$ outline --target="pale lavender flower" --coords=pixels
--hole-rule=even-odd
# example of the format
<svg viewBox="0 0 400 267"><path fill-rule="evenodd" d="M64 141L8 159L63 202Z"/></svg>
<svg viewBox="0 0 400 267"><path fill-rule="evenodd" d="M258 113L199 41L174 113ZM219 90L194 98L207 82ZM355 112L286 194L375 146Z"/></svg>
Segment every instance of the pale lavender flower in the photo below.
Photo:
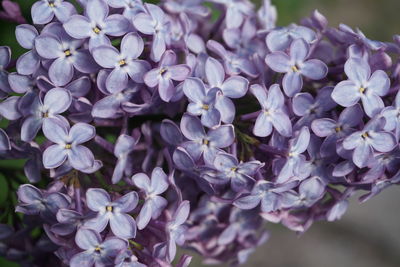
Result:
<svg viewBox="0 0 400 267"><path fill-rule="evenodd" d="M74 73L74 68L79 71L85 73L92 73L99 68L87 50L78 48L81 46L82 42L78 42L71 39L70 40L66 39L62 36L56 36L49 33L45 33L35 38L35 47L38 54L44 58L54 60L50 66L48 74L53 83L58 86L63 86L72 80Z"/></svg>
<svg viewBox="0 0 400 267"><path fill-rule="evenodd" d="M26 24L22 24L17 26L15 32L16 38L18 43L24 48L30 50L19 57L17 61L16 66L18 73L25 75L29 75L35 73L38 69L40 65L40 58L36 51L34 47L34 42L35 38L39 35L38 32L34 26Z"/></svg>
<svg viewBox="0 0 400 267"><path fill-rule="evenodd" d="M83 226L84 221L89 218L90 214L85 216L78 212L77 211L63 208L60 208L57 213L56 216L58 223L52 225L50 229L54 233L58 235L63 236L69 235L73 233L78 229Z"/></svg>
<svg viewBox="0 0 400 267"><path fill-rule="evenodd" d="M108 238L104 241L102 241L100 234L93 230L89 229L82 228L77 231L75 238L75 242L81 250L85 251L76 254L72 257L69 263L70 267L77 267L86 266L90 267L94 265L97 266L106 266L113 265L114 259L118 254L127 249L128 245L127 241L123 239L116 237L112 237Z"/></svg>
<svg viewBox="0 0 400 267"><path fill-rule="evenodd" d="M271 0L263 0L262 5L258 11L257 14L258 21L259 21L263 28L263 29L268 31L273 29L276 25L277 17L277 10L275 6L271 4Z"/></svg>
<svg viewBox="0 0 400 267"><path fill-rule="evenodd" d="M209 40L207 43L207 48L218 55L223 61L225 70L229 75L237 75L243 72L251 77L257 77L259 74L257 69L255 65L252 61L245 57L232 52L225 49L225 47L219 43L213 40Z"/></svg>
<svg viewBox="0 0 400 267"><path fill-rule="evenodd" d="M203 0L169 0L164 2L165 9L169 12L173 14L181 15L182 13L186 14L190 19L193 15L193 17L198 18L203 18L207 17L210 13L210 9L203 5Z"/></svg>
<svg viewBox="0 0 400 267"><path fill-rule="evenodd" d="M221 121L221 114L215 106L216 99L216 95L219 89L213 89L207 90L202 80L198 78L187 78L183 84L183 91L186 96L190 101L190 102L187 108L187 112L193 115L201 116L201 122L204 126L209 127L213 127L219 125Z"/></svg>
<svg viewBox="0 0 400 267"><path fill-rule="evenodd" d="M250 87L250 90L257 99L260 104L262 109L256 120L253 130L254 135L261 137L265 137L270 135L272 133L272 129L275 128L278 133L286 137L290 137L292 134L292 125L287 113L286 108L284 104L284 96L281 91L279 85L277 84L272 85L268 91L260 85L256 84Z"/></svg>
<svg viewBox="0 0 400 267"><path fill-rule="evenodd" d="M295 115L299 116L298 120L295 124L293 128L298 129L304 126L310 127L312 121L323 116L330 110L337 106L331 97L332 90L333 88L328 86L318 90L318 95L314 98L310 93L299 93L294 96L292 100L292 109Z"/></svg>
<svg viewBox="0 0 400 267"><path fill-rule="evenodd" d="M136 187L137 187L143 191L145 195L145 201L143 205L137 218L137 225L139 230L143 229L147 226L151 219L157 219L161 214L163 210L168 204L167 200L164 197L158 196L167 190L169 185L167 176L161 168L157 167L152 171L151 180L145 173L140 173L136 174L131 178Z"/></svg>
<svg viewBox="0 0 400 267"><path fill-rule="evenodd" d="M276 182L279 183L284 183L292 179L296 180L305 178L309 176L310 172L310 166L307 164L305 156L302 153L306 151L310 141L310 135L308 127L302 127L297 133L294 138L289 141L289 146L288 150L287 157L284 161L278 175Z"/></svg>
<svg viewBox="0 0 400 267"><path fill-rule="evenodd" d="M236 28L240 27L246 17L250 15L254 12L252 3L246 0L213 0L213 2L224 5L226 9L226 16L225 21L227 29L228 28Z"/></svg>
<svg viewBox="0 0 400 267"><path fill-rule="evenodd" d="M384 119L380 118L375 118L367 123L362 130L353 133L344 139L343 143L343 147L348 150L354 150L352 156L354 164L360 168L366 167L370 161L374 158L374 151L381 152L389 152L394 149L397 144L395 136L391 133L383 130L384 124Z"/></svg>
<svg viewBox="0 0 400 267"><path fill-rule="evenodd" d="M143 4L141 0L107 0L107 2L110 7L117 8L122 8L124 9L123 14L127 19L132 20L138 13L145 12L145 9Z"/></svg>
<svg viewBox="0 0 400 267"><path fill-rule="evenodd" d="M300 92L303 86L303 82L302 75L312 80L319 80L325 77L328 72L328 68L325 63L317 59L308 59L310 49L309 45L304 39L300 38L293 41L290 46L289 55L281 51L277 51L267 55L265 59L268 66L273 70L280 73L285 73L282 83L286 95L290 97L294 96L296 93Z"/></svg>
<svg viewBox="0 0 400 267"><path fill-rule="evenodd" d="M243 77L239 76L232 76L225 80L225 72L223 67L221 63L217 60L211 57L209 57L206 62L205 67L205 72L208 83L211 88L218 88L215 106L221 114L221 120L225 123L232 123L235 115L235 108L234 104L230 98L239 98L243 97L247 93L249 81Z"/></svg>
<svg viewBox="0 0 400 267"><path fill-rule="evenodd" d="M49 146L43 153L43 163L46 169L52 169L58 167L68 160L72 167L79 170L82 170L90 168L94 165L94 157L91 151L86 147L80 144L87 142L95 136L95 128L91 125L84 123L78 123L72 126L72 128L63 120L49 118L43 122L43 127L42 125L43 132L47 139L57 144Z"/></svg>
<svg viewBox="0 0 400 267"><path fill-rule="evenodd" d="M299 186L298 193L293 192L289 191L285 193L282 200L283 206L287 207L302 208L306 207L310 207L315 204L318 200L322 198L325 192L325 185L321 178L317 176L313 176L301 182Z"/></svg>
<svg viewBox="0 0 400 267"><path fill-rule="evenodd" d="M72 101L71 94L67 91L61 88L54 88L47 92L45 96L43 102L39 97L35 97L34 102L30 108L29 112L29 116L25 119L21 127L21 140L28 142L35 138L42 125L43 121L49 118L57 119L62 120L66 120L61 116L59 115L68 109Z"/></svg>
<svg viewBox="0 0 400 267"><path fill-rule="evenodd" d="M44 195L39 189L29 184L25 184L20 186L17 192L19 201L21 202L16 208L16 212L20 212L29 215L40 215L44 219L50 222L55 220L55 216L58 210L62 208L66 208L70 205L71 199L67 196L61 193L57 192L52 193Z"/></svg>
<svg viewBox="0 0 400 267"><path fill-rule="evenodd" d="M60 0L40 0L33 4L31 11L32 19L35 24L46 24L50 22L55 17L61 22L65 21L72 15L76 13L75 7L70 3L66 1Z"/></svg>
<svg viewBox="0 0 400 267"><path fill-rule="evenodd" d="M332 98L340 105L347 107L354 105L361 99L365 113L371 118L381 111L385 107L381 97L386 95L388 93L390 86L390 81L386 73L381 70L375 71L371 76L371 70L368 62L360 58L350 58L345 62L344 70L349 79L341 82L337 84L332 93Z"/></svg>
<svg viewBox="0 0 400 267"><path fill-rule="evenodd" d="M337 121L329 118L314 119L311 125L311 128L316 135L320 137L325 137L325 138L321 146L321 155L325 157L335 155L336 153L336 145L338 140L343 138L354 132L355 130L354 128L361 124L363 115L360 105L356 104L356 105L346 108L341 112Z"/></svg>
<svg viewBox="0 0 400 267"><path fill-rule="evenodd" d="M118 137L114 149L114 154L117 158L118 159L111 179L114 184L119 182L123 177L130 159L129 156L130 154L133 150L138 141L138 140L131 136L124 134L123 134Z"/></svg>
<svg viewBox="0 0 400 267"><path fill-rule="evenodd" d="M112 69L112 71L109 75L106 81L106 87L110 93L115 93L125 89L128 83L128 77L130 77L134 82L143 83L143 76L150 68L149 62L137 58L143 53L144 45L142 38L136 33L129 33L122 38L121 45L121 52L112 46L107 46L103 45L95 48L92 50L92 54L97 63L103 67L108 69Z"/></svg>
<svg viewBox="0 0 400 267"><path fill-rule="evenodd" d="M158 67L151 70L145 74L144 79L145 84L150 87L158 87L158 91L160 96L163 101L169 102L176 92L176 88L173 83L173 81L184 81L189 75L191 71L190 67L184 64L177 65L177 57L175 53L171 50L166 50L162 56Z"/></svg>
<svg viewBox="0 0 400 267"><path fill-rule="evenodd" d="M267 213L275 211L280 209L282 204L281 201L282 193L296 186L298 182L293 182L286 184L282 186L277 186L273 183L266 181L258 181L253 188L250 193L241 195L232 203L237 207L244 210L250 210L256 207L261 204L261 211Z"/></svg>
<svg viewBox="0 0 400 267"><path fill-rule="evenodd" d="M267 35L266 39L266 43L270 51L272 52L285 50L290 47L291 43L295 40L300 39L304 39L308 43L312 43L317 37L314 31L308 28L303 26L299 26L295 24L291 24L290 26L285 27L276 29L272 31Z"/></svg>
<svg viewBox="0 0 400 267"><path fill-rule="evenodd" d="M112 232L117 236L123 238L134 238L136 235L136 223L132 216L128 214L130 212L135 209L138 203L138 197L137 193L133 191L124 195L116 200L112 201L108 193L104 189L96 188L89 188L86 193L86 199L88 208L93 211L98 212L96 217L85 222L85 226L100 232L104 230L109 222Z"/></svg>
<svg viewBox="0 0 400 267"><path fill-rule="evenodd" d="M115 263L115 267L147 267L147 265L140 263L137 257L133 254L132 250L124 250L126 251L121 251L117 256L114 263Z"/></svg>
<svg viewBox="0 0 400 267"><path fill-rule="evenodd" d="M153 36L153 39L150 58L156 62L160 61L161 57L166 49L166 34L169 29L169 23L165 14L163 10L159 7L155 5L146 3L145 5L146 13L140 13L135 16L133 20L133 24L138 31L144 34L151 35Z"/></svg>
<svg viewBox="0 0 400 267"><path fill-rule="evenodd" d="M189 141L183 143L182 145L196 161L202 157L207 165L212 166L216 155L223 148L227 147L233 143L235 137L233 125L223 125L213 129L210 129L206 135L206 133L202 125L200 120L196 117L186 114L184 114L181 121L180 127L183 134Z"/></svg>
<svg viewBox="0 0 400 267"><path fill-rule="evenodd" d="M218 173L216 178L223 181L223 183L230 183L231 188L238 193L242 190L249 190L255 182L255 180L253 177L260 168L264 166L264 164L257 160L250 161L246 162L239 162L236 157L230 154L219 152L215 157L214 162L214 166Z"/></svg>
<svg viewBox="0 0 400 267"><path fill-rule="evenodd" d="M384 130L387 131L394 131L394 132L397 139L398 141L400 137L400 93L398 92L395 98L394 102L392 106L385 107L381 112L381 116L385 118L385 123Z"/></svg>
<svg viewBox="0 0 400 267"><path fill-rule="evenodd" d="M107 4L104 0L89 0L86 6L86 16L78 15L71 16L63 25L64 28L67 33L74 38L79 39L84 39L89 38L89 48L90 50L101 45L112 45L107 35L112 36L122 36L129 30L130 24L128 20L123 16L119 14L113 14L109 16L109 8Z"/></svg>
<svg viewBox="0 0 400 267"><path fill-rule="evenodd" d="M176 253L176 244L180 246L184 245L185 239L185 232L187 231L187 227L183 224L185 223L189 216L190 209L190 205L189 201L185 200L185 201L181 202L177 208L172 216L171 220L167 223L166 230L168 234L167 254L170 261L175 257Z"/></svg>

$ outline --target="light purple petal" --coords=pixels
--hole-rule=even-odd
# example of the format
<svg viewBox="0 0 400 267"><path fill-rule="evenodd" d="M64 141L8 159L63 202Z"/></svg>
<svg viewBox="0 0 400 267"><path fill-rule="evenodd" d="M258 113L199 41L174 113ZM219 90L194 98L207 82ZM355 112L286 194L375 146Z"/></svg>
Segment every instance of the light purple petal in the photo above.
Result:
<svg viewBox="0 0 400 267"><path fill-rule="evenodd" d="M204 85L202 81L200 79L196 78L190 78L186 79L183 85L183 90L186 96L192 101L196 103L201 103L204 99L206 94Z"/></svg>
<svg viewBox="0 0 400 267"><path fill-rule="evenodd" d="M30 116L25 119L21 127L21 140L28 142L32 141L36 136L42 125L42 119L34 116Z"/></svg>
<svg viewBox="0 0 400 267"><path fill-rule="evenodd" d="M307 58L309 50L309 46L307 42L304 39L300 38L295 40L294 40L290 46L290 58L295 62L302 62Z"/></svg>
<svg viewBox="0 0 400 267"><path fill-rule="evenodd" d="M221 63L217 60L211 57L209 57L206 62L205 65L205 71L208 83L213 87L221 87L224 80L225 72L223 67Z"/></svg>
<svg viewBox="0 0 400 267"><path fill-rule="evenodd" d="M370 143L375 150L379 152L389 152L394 149L397 143L396 140L395 136L391 133L387 132L372 132L374 133L370 133Z"/></svg>
<svg viewBox="0 0 400 267"><path fill-rule="evenodd" d="M301 76L299 72L289 72L285 74L282 84L283 84L283 89L286 95L290 97L293 97L296 93L300 92L303 86L303 81Z"/></svg>
<svg viewBox="0 0 400 267"><path fill-rule="evenodd" d="M315 59L310 59L312 60L308 60L301 66L300 70L301 74L310 79L315 80L319 80L323 78L327 75L328 71L328 68L325 63L319 60Z"/></svg>
<svg viewBox="0 0 400 267"><path fill-rule="evenodd" d="M70 93L64 89L60 88L54 88L47 92L44 98L44 99L43 103L45 107L48 107L50 112L54 114L59 114L67 110L72 102L72 98Z"/></svg>
<svg viewBox="0 0 400 267"><path fill-rule="evenodd" d="M388 92L390 88L390 80L386 73L385 72L381 70L376 70L372 75L369 81L368 80L367 90L371 90L376 94L379 96L385 96Z"/></svg>
<svg viewBox="0 0 400 267"><path fill-rule="evenodd" d="M360 97L360 93L357 88L355 84L351 81L343 81L338 84L335 87L333 91L331 96L334 101L340 105L347 107L353 106L354 105L359 101Z"/></svg>
<svg viewBox="0 0 400 267"><path fill-rule="evenodd" d="M209 139L210 145L220 148L224 148L227 147L233 143L235 137L233 125L223 125L215 129L211 129L208 133L207 135Z"/></svg>
<svg viewBox="0 0 400 267"><path fill-rule="evenodd" d="M119 53L117 49L113 47L109 46L101 46L94 48L92 51L92 55L96 62L101 66L105 68L115 68L116 65L118 61L119 55Z"/></svg>
<svg viewBox="0 0 400 267"><path fill-rule="evenodd" d="M221 120L225 123L232 123L234 119L235 113L235 106L231 99L227 97L223 96L218 96L215 104L216 110L217 108L221 116Z"/></svg>
<svg viewBox="0 0 400 267"><path fill-rule="evenodd" d="M62 164L63 164L67 157L67 154L65 150L61 145L56 144L47 148L43 153L43 163L44 167L48 169L52 169L58 167Z"/></svg>
<svg viewBox="0 0 400 267"><path fill-rule="evenodd" d="M109 194L103 189L95 188L91 188L87 190L86 195L87 207L93 211L98 211L102 208L108 205L111 201Z"/></svg>
<svg viewBox="0 0 400 267"><path fill-rule="evenodd" d="M62 46L59 40L54 36L47 34L43 34L41 35L35 39L35 46L36 50L41 57L48 59L52 59L59 58L62 54Z"/></svg>
<svg viewBox="0 0 400 267"><path fill-rule="evenodd" d="M44 120L42 128L43 132L46 137L46 138L55 143L59 143L62 144L66 139L68 135L68 132L69 128L59 120L51 118Z"/></svg>
<svg viewBox="0 0 400 267"><path fill-rule="evenodd" d="M180 125L181 130L184 136L190 140L199 140L203 139L205 135L206 135L203 127L199 119L196 117L186 114L185 113L182 117Z"/></svg>
<svg viewBox="0 0 400 267"><path fill-rule="evenodd" d="M92 152L86 147L81 145L77 145L68 151L68 159L72 167L79 170L83 170L92 167L94 163L94 156Z"/></svg>
<svg viewBox="0 0 400 267"><path fill-rule="evenodd" d="M226 96L230 98L238 98L243 97L246 93L247 92L249 83L248 80L240 76L233 76L229 78L222 84L221 88L223 92L224 96Z"/></svg>
<svg viewBox="0 0 400 267"><path fill-rule="evenodd" d="M366 167L373 156L373 151L370 145L369 145L364 142L362 143L356 147L353 153L353 160L354 164L360 168Z"/></svg>
<svg viewBox="0 0 400 267"><path fill-rule="evenodd" d="M367 115L371 118L375 116L377 114L384 108L384 104L381 98L377 95L373 93L368 94L368 92L366 95L362 95L361 98L364 110Z"/></svg>
<svg viewBox="0 0 400 267"><path fill-rule="evenodd" d="M115 215L110 218L110 226L113 233L117 236L123 238L134 238L136 235L136 225L135 221L130 215L122 213L118 213L120 214L113 214Z"/></svg>
<svg viewBox="0 0 400 267"><path fill-rule="evenodd" d="M15 32L16 38L18 42L23 48L28 49L32 49L34 45L34 39L38 36L38 32L34 26L26 24L22 24L17 26Z"/></svg>
<svg viewBox="0 0 400 267"><path fill-rule="evenodd" d="M75 238L75 242L81 249L88 250L96 247L97 246L101 243L101 239L100 235L93 230L89 229L82 228L77 231Z"/></svg>
<svg viewBox="0 0 400 267"><path fill-rule="evenodd" d="M93 21L100 23L104 22L104 21L108 15L109 9L109 8L106 2L102 0L89 0L86 5L86 10L85 8L88 17Z"/></svg>
<svg viewBox="0 0 400 267"><path fill-rule="evenodd" d="M105 28L103 29L106 34L112 36L120 36L124 34L128 31L130 26L130 22L123 16L119 14L113 14L108 17L105 21Z"/></svg>
<svg viewBox="0 0 400 267"><path fill-rule="evenodd" d="M52 20L54 16L54 14L51 8L46 1L39 1L35 3L34 3L31 9L31 13L32 19L35 24L46 24Z"/></svg>
<svg viewBox="0 0 400 267"><path fill-rule="evenodd" d="M136 207L139 201L139 199L138 194L134 191L133 191L124 195L114 202L112 203L114 203L116 207L120 208L120 211L124 213L128 213L134 210Z"/></svg>
<svg viewBox="0 0 400 267"><path fill-rule="evenodd" d="M119 92L127 87L128 81L128 75L125 70L124 70L120 68L115 68L109 75L106 80L106 86L107 88L110 93L115 93Z"/></svg>
<svg viewBox="0 0 400 267"><path fill-rule="evenodd" d="M133 59L137 59L141 54L143 51L144 47L144 43L142 38L136 33L130 33L126 35L125 35L121 42L121 53L122 55Z"/></svg>
<svg viewBox="0 0 400 267"><path fill-rule="evenodd" d="M362 85L362 84L367 82L370 77L371 73L371 72L370 68L368 64L364 59L360 58L350 58L345 64L344 69L346 74L349 78L351 80L357 84L358 85Z"/></svg>
<svg viewBox="0 0 400 267"><path fill-rule="evenodd" d="M291 69L290 59L288 55L282 52L273 52L275 53L268 54L265 59L266 64L273 70L276 72L283 73L289 72Z"/></svg>
<svg viewBox="0 0 400 267"><path fill-rule="evenodd" d="M136 15L133 20L133 24L136 29L142 33L151 35L152 34L155 32L153 21L153 19L148 14L142 13L140 13Z"/></svg>
<svg viewBox="0 0 400 267"><path fill-rule="evenodd" d="M49 69L49 76L51 80L55 85L59 86L63 86L67 84L67 83L71 81L74 73L74 69L72 64L67 60L64 58L57 58L52 64Z"/></svg>
<svg viewBox="0 0 400 267"><path fill-rule="evenodd" d="M261 111L256 120L253 130L254 135L260 137L264 137L269 136L272 132L272 125L270 116L268 116L264 113L266 112Z"/></svg>
<svg viewBox="0 0 400 267"><path fill-rule="evenodd" d="M69 134L70 139L76 144L81 144L86 142L94 137L96 133L95 127L91 125L84 123L77 123L71 127Z"/></svg>

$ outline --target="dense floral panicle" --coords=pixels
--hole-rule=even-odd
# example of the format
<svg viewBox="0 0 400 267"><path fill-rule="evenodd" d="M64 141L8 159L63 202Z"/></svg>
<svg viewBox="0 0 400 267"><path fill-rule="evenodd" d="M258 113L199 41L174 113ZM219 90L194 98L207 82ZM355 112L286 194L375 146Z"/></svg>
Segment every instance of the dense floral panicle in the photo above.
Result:
<svg viewBox="0 0 400 267"><path fill-rule="evenodd" d="M20 46L27 50L20 57L12 57L10 47L0 46L0 160L20 159L25 169L3 172L10 197L17 189L18 205L12 201L4 202L4 218L11 218L13 226L0 224L0 240L7 257L23 265L118 266L172 266L185 267L190 264L191 255L176 256L178 247L194 250L202 256L205 263L241 264L270 236L263 228L263 220L281 224L293 231L304 232L317 220L333 221L341 218L347 209L350 197L360 190L366 191L359 201L366 201L389 187L400 183L399 157L400 119L400 64L397 59L400 52L400 36L394 36L392 43L375 41L343 24L336 28L330 27L326 18L317 10L297 24L276 28L277 12L270 0L264 0L257 11L248 0L166 0L157 5L135 0L37 0L31 7L33 26L27 23L16 3L4 0L0 18L24 24L16 25L15 36ZM23 183L23 174L38 187ZM23 215L13 216L13 209Z"/></svg>

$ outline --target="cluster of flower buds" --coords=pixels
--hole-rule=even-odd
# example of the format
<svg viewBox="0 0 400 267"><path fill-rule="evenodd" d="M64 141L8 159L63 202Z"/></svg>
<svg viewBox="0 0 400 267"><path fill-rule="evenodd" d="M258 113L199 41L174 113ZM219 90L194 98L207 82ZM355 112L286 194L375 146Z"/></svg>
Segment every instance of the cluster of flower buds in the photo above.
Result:
<svg viewBox="0 0 400 267"><path fill-rule="evenodd" d="M73 266L188 266L192 258L188 255L177 256L177 248L195 250L206 263L244 263L252 252L268 238L264 222L279 223L294 231L305 232L314 221L339 219L346 211L349 197L359 190L365 191L360 201L366 201L387 187L400 182L400 152L398 143L400 135L400 36L395 36L392 44L368 40L362 32L343 25L332 29L323 15L316 11L298 24L276 28L276 9L266 0L257 11L249 0L162 0L158 5L134 0L39 0L31 8L32 24L19 24L16 29L17 42L28 51L13 61L9 47L0 47L0 160L19 160L19 168L6 167L2 170L8 189L7 200L0 218L0 254L17 262L42 266L61 264ZM19 8L9 0L3 0L4 11L0 17L25 23Z"/></svg>

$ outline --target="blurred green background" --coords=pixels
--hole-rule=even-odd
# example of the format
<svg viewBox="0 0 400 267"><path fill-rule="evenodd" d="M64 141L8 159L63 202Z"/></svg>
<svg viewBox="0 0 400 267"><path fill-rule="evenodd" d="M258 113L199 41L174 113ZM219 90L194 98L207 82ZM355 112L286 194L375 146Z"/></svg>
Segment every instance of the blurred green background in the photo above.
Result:
<svg viewBox="0 0 400 267"><path fill-rule="evenodd" d="M400 266L400 212L398 212L399 194L399 188L392 188L366 203L361 205L353 201L347 213L341 221L332 223L316 223L309 231L299 238L292 232L279 226L269 224L268 228L272 230L272 235L270 241L256 252L245 266L270 267L332 267L336 266L351 267L396 267ZM393 34L400 33L400 22L399 18L400 0L276 0L272 3L278 7L278 25L282 26L299 21L302 17L310 15L313 10L317 9L328 18L330 26L337 26L341 23L360 28L369 38L384 41L390 41ZM1 21L0 34L0 44L12 47L14 58L23 52L16 42L14 34L15 24ZM26 19L30 13L29 8L35 0L14 0L22 6ZM4 178L0 176L0 204L5 194ZM17 266L0 258L0 267ZM6 166L11 167L13 163L0 161L0 171ZM195 257L193 267L202 266L199 258ZM252 1L258 6L261 1Z"/></svg>

